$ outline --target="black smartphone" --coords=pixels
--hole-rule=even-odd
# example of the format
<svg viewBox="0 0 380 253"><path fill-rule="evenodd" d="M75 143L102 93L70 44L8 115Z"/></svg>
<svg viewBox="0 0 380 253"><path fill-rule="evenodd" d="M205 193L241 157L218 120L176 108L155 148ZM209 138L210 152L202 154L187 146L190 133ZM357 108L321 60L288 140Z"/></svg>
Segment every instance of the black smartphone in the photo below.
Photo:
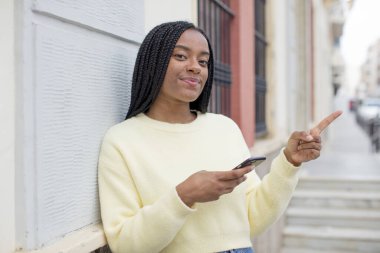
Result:
<svg viewBox="0 0 380 253"><path fill-rule="evenodd" d="M266 160L266 157L251 157L247 159L238 165L234 168L233 169L233 170L242 168L250 165L254 165L256 167L260 164Z"/></svg>

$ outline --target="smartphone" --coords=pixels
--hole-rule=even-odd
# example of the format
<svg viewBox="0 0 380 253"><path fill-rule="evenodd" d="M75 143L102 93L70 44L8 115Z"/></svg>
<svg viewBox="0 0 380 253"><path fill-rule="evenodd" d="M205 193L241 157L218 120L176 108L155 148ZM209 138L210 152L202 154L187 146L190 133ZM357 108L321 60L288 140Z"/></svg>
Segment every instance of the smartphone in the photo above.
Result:
<svg viewBox="0 0 380 253"><path fill-rule="evenodd" d="M238 165L234 168L233 169L233 170L242 168L247 166L252 165L255 167L256 167L260 164L266 160L266 157L251 157L247 159Z"/></svg>

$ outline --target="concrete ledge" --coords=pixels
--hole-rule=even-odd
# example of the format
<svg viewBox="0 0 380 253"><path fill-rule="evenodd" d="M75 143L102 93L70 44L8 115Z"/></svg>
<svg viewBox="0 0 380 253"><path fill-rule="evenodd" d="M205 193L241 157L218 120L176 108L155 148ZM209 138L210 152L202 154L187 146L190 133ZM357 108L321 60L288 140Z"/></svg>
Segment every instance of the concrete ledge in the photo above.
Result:
<svg viewBox="0 0 380 253"><path fill-rule="evenodd" d="M76 253L91 252L106 245L107 244L102 225L100 224L94 224L77 231L75 231L65 236L53 244L36 250L28 251L16 251L16 253Z"/></svg>
<svg viewBox="0 0 380 253"><path fill-rule="evenodd" d="M287 224L290 226L302 226L325 227L341 228L354 229L359 229L378 230L380 226L380 210L373 210L369 208L362 209L344 208L328 208L312 207L308 208L304 207L290 207L287 211Z"/></svg>
<svg viewBox="0 0 380 253"><path fill-rule="evenodd" d="M338 199L348 199L369 200L380 200L380 195L376 192L349 192L341 190L310 190L303 189L296 191L293 196L293 198L316 198L329 199L333 198Z"/></svg>
<svg viewBox="0 0 380 253"><path fill-rule="evenodd" d="M284 233L287 236L296 236L300 238L305 237L312 237L328 239L332 240L336 239L337 240L356 240L373 241L380 242L380 231L376 230L362 229L336 228L326 227L308 227L296 226L293 226L285 228Z"/></svg>
<svg viewBox="0 0 380 253"><path fill-rule="evenodd" d="M354 252L379 253L378 249L380 248L380 230L366 229L340 228L307 226L289 226L284 231L284 244L285 248L291 248L310 249L328 252Z"/></svg>
<svg viewBox="0 0 380 253"><path fill-rule="evenodd" d="M301 179L306 182L313 182L317 181L322 182L329 182L344 183L348 182L359 183L375 183L380 184L380 177L374 177L372 176L367 178L363 177L359 178L346 178L330 176L311 176L306 174L302 174L300 179Z"/></svg>
<svg viewBox="0 0 380 253"><path fill-rule="evenodd" d="M365 209L359 210L361 209L338 209L330 208L332 209L324 208L310 208L294 207L290 207L287 211L288 216L302 217L315 218L325 218L323 217L343 219L345 218L352 219L359 219L363 220L370 219L380 219L380 211L376 210Z"/></svg>

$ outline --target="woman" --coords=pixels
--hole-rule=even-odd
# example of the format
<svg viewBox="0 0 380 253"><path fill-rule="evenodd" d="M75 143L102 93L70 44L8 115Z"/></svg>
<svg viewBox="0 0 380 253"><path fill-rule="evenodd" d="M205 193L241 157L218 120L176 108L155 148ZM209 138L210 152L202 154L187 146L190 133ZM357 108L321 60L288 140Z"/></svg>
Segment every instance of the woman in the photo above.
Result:
<svg viewBox="0 0 380 253"><path fill-rule="evenodd" d="M125 121L110 128L104 138L99 159L99 187L102 221L110 248L115 252L253 252L251 238L266 229L284 212L297 183L297 173L301 163L317 158L321 149L320 132L339 115L340 111L332 114L309 132L293 132L287 145L273 161L270 173L261 181L250 166L237 170L231 169L251 155L237 124L227 117L206 112L209 100L213 76L213 53L206 35L189 22L167 22L154 28L145 38L138 53L133 77L131 104Z"/></svg>

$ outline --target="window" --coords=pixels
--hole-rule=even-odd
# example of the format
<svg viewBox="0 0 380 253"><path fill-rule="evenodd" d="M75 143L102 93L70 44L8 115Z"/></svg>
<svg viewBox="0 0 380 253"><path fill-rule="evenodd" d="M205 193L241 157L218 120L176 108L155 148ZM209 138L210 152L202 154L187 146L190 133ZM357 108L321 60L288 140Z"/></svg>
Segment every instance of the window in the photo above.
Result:
<svg viewBox="0 0 380 253"><path fill-rule="evenodd" d="M266 110L266 70L266 49L267 43L265 37L265 0L255 0L255 64L256 86L255 91L255 113L256 135L260 136L267 132L265 112Z"/></svg>
<svg viewBox="0 0 380 253"><path fill-rule="evenodd" d="M225 115L230 116L231 112L231 69L230 64L231 60L230 51L230 23L234 14L229 7L230 0L198 0L198 7L199 27L204 30L210 40L214 53L215 67L213 88L210 100L209 109L211 112L224 114Z"/></svg>

